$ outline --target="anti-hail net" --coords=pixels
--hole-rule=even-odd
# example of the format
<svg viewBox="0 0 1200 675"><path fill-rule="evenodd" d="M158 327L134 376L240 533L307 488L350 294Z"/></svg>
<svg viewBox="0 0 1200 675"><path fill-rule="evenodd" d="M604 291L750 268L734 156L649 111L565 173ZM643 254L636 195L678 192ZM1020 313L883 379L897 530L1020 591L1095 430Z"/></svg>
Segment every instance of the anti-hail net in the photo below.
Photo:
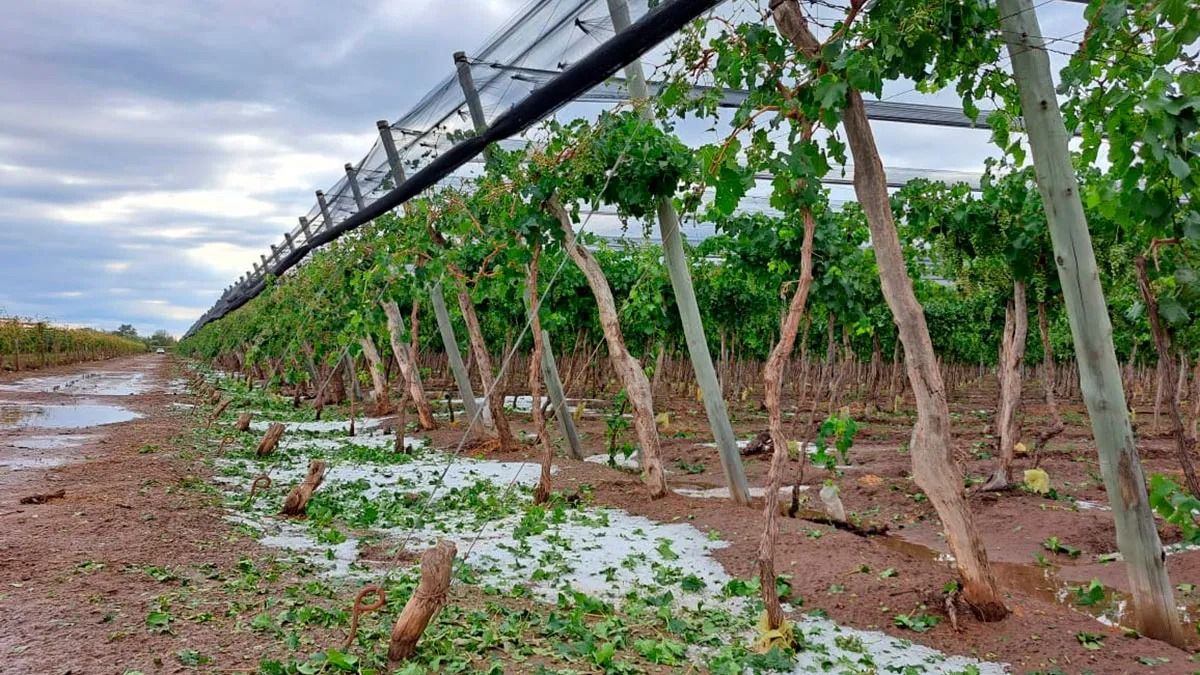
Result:
<svg viewBox="0 0 1200 675"><path fill-rule="evenodd" d="M494 33L479 47L467 55L486 119L491 119L549 79L545 76L535 80L520 77L522 68L555 75L614 34L605 0L533 0ZM474 128L450 55L445 58L447 75L408 111L389 124L404 170L411 173L423 167ZM381 141L377 138L366 155L352 166L364 204L369 204L395 186L388 157ZM348 177L343 175L325 191L329 224L337 223L359 210ZM305 216L313 230L326 227L326 216L316 202ZM647 12L646 0L629 0L629 10L634 22ZM290 234L303 240L302 228L298 223ZM501 145L518 148L522 141L514 139Z"/></svg>

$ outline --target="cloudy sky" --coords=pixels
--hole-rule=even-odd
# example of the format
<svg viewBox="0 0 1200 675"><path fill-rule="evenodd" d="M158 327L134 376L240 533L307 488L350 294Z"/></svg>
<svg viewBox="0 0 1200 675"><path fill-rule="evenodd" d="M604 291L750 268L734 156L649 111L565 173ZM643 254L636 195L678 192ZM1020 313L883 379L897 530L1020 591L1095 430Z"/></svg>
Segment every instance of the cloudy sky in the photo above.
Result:
<svg viewBox="0 0 1200 675"><path fill-rule="evenodd" d="M523 5L524 0L352 0L340 2L195 0L151 3L128 0L43 0L6 5L0 40L0 182L0 313L106 328L130 322L146 335L159 327L180 335L250 263L311 207L313 190L333 184L346 161L358 161L376 137L375 119L396 119L452 70L451 52L472 49ZM878 125L885 161L894 166L961 169L978 168L989 151L985 132ZM1038 12L1049 15L1045 33L1062 35L1076 30L1081 8L1057 3ZM898 87L898 100L917 100Z"/></svg>

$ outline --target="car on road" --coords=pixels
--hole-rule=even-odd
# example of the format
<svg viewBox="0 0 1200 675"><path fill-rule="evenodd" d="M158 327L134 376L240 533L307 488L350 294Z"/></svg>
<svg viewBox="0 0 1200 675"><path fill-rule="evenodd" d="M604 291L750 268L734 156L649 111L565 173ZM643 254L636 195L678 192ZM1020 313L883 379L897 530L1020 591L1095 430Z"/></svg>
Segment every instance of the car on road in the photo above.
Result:
<svg viewBox="0 0 1200 675"><path fill-rule="evenodd" d="M160 347L155 350L156 355L157 354L165 354L166 352L165 348Z"/></svg>

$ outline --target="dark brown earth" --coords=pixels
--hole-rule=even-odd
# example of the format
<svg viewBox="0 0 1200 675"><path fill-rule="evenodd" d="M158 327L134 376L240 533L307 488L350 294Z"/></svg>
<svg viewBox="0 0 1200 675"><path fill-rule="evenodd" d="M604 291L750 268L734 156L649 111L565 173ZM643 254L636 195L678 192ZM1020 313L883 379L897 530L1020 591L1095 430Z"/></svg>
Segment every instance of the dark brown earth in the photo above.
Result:
<svg viewBox="0 0 1200 675"><path fill-rule="evenodd" d="M1077 509L1072 501L1049 499L1021 491L976 494L970 502L1012 614L1002 622L985 624L960 614L957 632L947 620L920 636L892 625L893 615L918 608L923 598L935 597L955 576L952 565L934 559L948 551L935 513L910 477L910 458L902 451L911 429L911 417L879 413L863 425L851 454L852 464L837 481L846 510L891 527L888 537L863 537L825 525L782 518L775 567L780 574L792 574L793 595L803 598L803 608L823 608L834 621L859 628L879 630L951 653L1011 663L1015 672L1116 673L1139 672L1200 673L1191 653L1154 640L1124 636L1122 629L1102 625L1092 614L1121 601L1129 586L1122 562L1097 563L1096 556L1117 551L1111 514L1101 509ZM760 498L747 510L720 499L673 496L651 502L632 473L600 465L559 458L554 489L570 492L587 483L594 489L596 501L662 521L686 520L703 531L714 530L733 545L715 554L732 576L753 577L762 521ZM664 458L671 486L711 488L725 485L715 449L671 434L711 439L702 407L677 397L668 404L673 423L664 434ZM1080 426L1082 407L1067 410L1068 429L1045 450L1041 464L1060 495L1107 505L1089 430ZM972 458L985 443L985 424L968 412L996 406L977 391L956 404L956 446L967 474L981 480L990 474L994 462ZM1173 584L1196 584L1198 589L1176 595L1190 615L1200 612L1200 552L1185 552L1167 558ZM1167 473L1182 481L1168 437L1141 428L1145 473ZM1063 599L1095 578L1117 594L1099 607L1073 608ZM732 411L738 436L746 439L765 428L765 414L748 407ZM591 453L605 447L605 421L589 415L579 425ZM744 458L750 485L763 485L768 466L765 456ZM456 448L461 438L461 429L441 429L430 434L436 447ZM1048 552L1041 543L1051 536L1082 551L1078 558ZM1026 401L1025 430L1031 435L1043 418L1040 401ZM809 465L805 471L811 501L828 473ZM1106 636L1102 650L1087 650L1075 636L1082 631ZM535 451L488 457L538 461ZM1178 531L1168 526L1159 529L1164 543L1179 541ZM1137 662L1138 657L1166 657L1170 662L1150 667ZM678 463L705 466L701 474L685 474ZM801 463L791 461L786 480L794 481ZM1018 461L1017 476L1031 463L1026 459ZM892 569L897 575L881 579L880 572Z"/></svg>
<svg viewBox="0 0 1200 675"><path fill-rule="evenodd" d="M223 518L218 498L207 487L208 473L188 431L201 421L171 403L192 401L187 395L161 392L177 368L167 357L142 356L0 376L0 384L24 377L100 370L145 373L160 391L126 396L86 396L93 401L116 403L144 415L138 420L83 430L92 438L81 447L61 452L74 462L47 470L7 471L0 483L0 667L3 673L81 674L197 672L182 663L176 653L187 647L213 658L223 672L252 672L261 658L280 651L278 640L243 629L269 596L295 581L284 576L249 590L231 589L227 584L236 580L238 559L247 558L266 571L272 568L272 555L236 533ZM164 601L174 619L170 634L154 634L146 629L146 617ZM3 401L70 402L69 395L0 392ZM65 498L34 506L17 505L22 495L64 489ZM0 431L0 458L12 457L15 433ZM178 579L158 582L146 572L149 567L168 568ZM341 640L329 634L317 639Z"/></svg>
<svg viewBox="0 0 1200 675"><path fill-rule="evenodd" d="M73 462L49 469L0 470L0 672L22 673L196 672L176 655L184 647L204 653L215 661L199 672L252 672L261 657L287 655L276 638L245 629L250 619L299 580L274 565L272 554L241 535L225 519L210 481L210 470L191 430L203 421L169 404L192 399L162 391L170 378L182 375L171 358L148 356L38 371L37 376L89 370L145 371L160 391L111 398L144 416L134 421L88 429L89 441L62 454ZM824 525L791 519L782 520L776 569L792 575L793 599L802 598L804 609L821 608L841 624L880 630L952 653L1012 663L1014 672L1185 673L1197 670L1189 653L1152 640L1131 638L1056 599L1055 591L1096 578L1119 592L1127 586L1122 564L1096 562L1096 556L1116 550L1111 519L1103 510L1076 510L1070 501L1047 499L1020 492L976 496L971 502L1013 613L1003 622L983 624L963 615L959 632L947 622L920 636L892 625L893 615L911 610L955 576L950 566L933 560L944 549L935 514L908 477L909 460L901 451L912 421L905 416L882 415L867 421L851 454L853 467L838 480L847 509L892 527L890 537L862 537ZM685 520L732 543L717 554L732 575L750 576L763 520L758 506L743 509L723 500L677 496L650 502L635 475L607 467L562 459L553 489L569 493L590 484L598 502L664 521ZM715 487L723 483L714 449L698 445L709 437L702 410L694 401L671 400L672 421L664 445L672 486ZM1094 450L1078 406L1070 408L1068 431L1053 442L1042 463L1060 494L1104 504ZM972 458L984 439L984 423L968 412L994 406L983 387L955 402L958 451L969 475L988 474L991 461ZM1147 473L1175 471L1167 438L1141 429ZM1168 558L1173 583L1200 585L1200 553L1181 553ZM744 438L764 428L766 419L750 405L734 410L737 431ZM604 419L585 417L581 426L587 448L597 454L604 445ZM153 634L146 629L147 614L165 605L175 618L169 634ZM338 644L343 636L338 630L312 630L299 653ZM1083 551L1077 560L1042 550L1041 541L1052 536ZM457 447L462 429L448 426L428 434L435 447ZM0 400L57 403L67 395L5 392ZM249 586L238 584L241 558L270 573ZM21 496L64 489L65 498L39 505L19 506ZM767 468L764 459L746 459L751 485L761 484ZM1082 631L1106 636L1101 650L1085 650L1075 636ZM14 433L0 431L0 459L15 457ZM1027 433L1039 425L1039 409L1031 398L1025 420ZM355 589L341 589L327 604L347 608ZM168 568L177 579L159 582L147 571L149 567ZM804 484L818 487L826 474L809 466ZM1137 657L1166 657L1170 662L1150 668L1136 661ZM705 465L702 473L686 474L676 462ZM1194 610L1198 597L1180 592L1178 601ZM537 459L533 449L502 458ZM1039 553L1051 564L1043 568L1033 561ZM1177 540L1176 532L1163 530L1164 541ZM517 415L517 427L528 430L527 419ZM19 377L0 374L0 384Z"/></svg>

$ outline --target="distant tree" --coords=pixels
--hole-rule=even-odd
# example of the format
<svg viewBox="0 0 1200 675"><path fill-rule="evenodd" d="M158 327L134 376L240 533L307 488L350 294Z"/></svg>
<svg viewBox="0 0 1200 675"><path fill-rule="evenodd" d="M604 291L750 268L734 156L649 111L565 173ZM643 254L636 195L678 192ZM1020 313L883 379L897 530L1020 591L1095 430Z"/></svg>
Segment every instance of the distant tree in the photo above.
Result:
<svg viewBox="0 0 1200 675"><path fill-rule="evenodd" d="M150 347L167 347L175 345L176 340L166 329L158 329L150 337L145 340Z"/></svg>
<svg viewBox="0 0 1200 675"><path fill-rule="evenodd" d="M112 334L131 339L140 339L136 329L130 324L121 324L117 330L113 331Z"/></svg>

